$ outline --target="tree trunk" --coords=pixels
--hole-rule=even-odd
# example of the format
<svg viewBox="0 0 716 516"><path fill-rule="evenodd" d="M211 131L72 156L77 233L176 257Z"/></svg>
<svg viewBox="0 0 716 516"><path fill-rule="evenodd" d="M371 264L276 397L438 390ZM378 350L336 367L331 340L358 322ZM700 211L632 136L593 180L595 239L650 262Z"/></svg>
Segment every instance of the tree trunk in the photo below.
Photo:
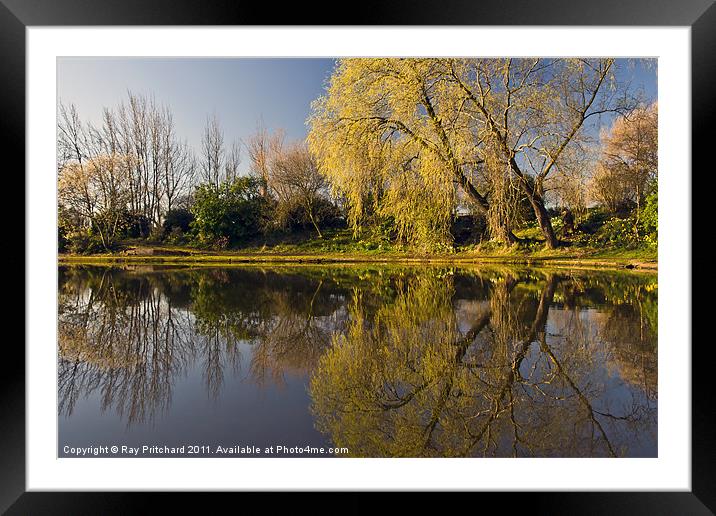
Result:
<svg viewBox="0 0 716 516"><path fill-rule="evenodd" d="M486 217L489 209L489 203L485 197L480 194L474 186L456 166L455 170L455 174L463 190L474 203L483 215ZM521 240L513 233L511 229L505 228L505 241L509 246Z"/></svg>
<svg viewBox="0 0 716 516"><path fill-rule="evenodd" d="M533 193L529 198L531 204L537 217L537 220L545 237L547 246L550 249L554 249L559 246L559 242L552 227L551 220L541 197Z"/></svg>
<svg viewBox="0 0 716 516"><path fill-rule="evenodd" d="M312 206L308 208L309 217L313 225L317 232L319 238L323 238L320 230L317 224L313 215L313 211Z"/></svg>
<svg viewBox="0 0 716 516"><path fill-rule="evenodd" d="M100 225L101 224L96 224L96 227L100 237L102 245L107 252L110 252L110 250L103 231Z"/></svg>
<svg viewBox="0 0 716 516"><path fill-rule="evenodd" d="M547 248L554 249L559 246L559 241L556 236L552 226L551 221L544 204L541 181L536 180L532 185L521 171L513 156L509 161L510 167L519 179L519 184L527 196L534 211L538 222L546 240Z"/></svg>

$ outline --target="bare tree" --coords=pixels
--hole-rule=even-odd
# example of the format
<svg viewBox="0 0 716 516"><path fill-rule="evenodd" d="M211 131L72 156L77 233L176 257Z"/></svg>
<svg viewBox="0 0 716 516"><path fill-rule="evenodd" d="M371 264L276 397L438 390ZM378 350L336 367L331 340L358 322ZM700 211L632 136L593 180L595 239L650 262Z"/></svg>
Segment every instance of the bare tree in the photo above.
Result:
<svg viewBox="0 0 716 516"><path fill-rule="evenodd" d="M269 178L269 185L277 197L279 214L286 214L296 207L302 208L306 216L315 229L319 238L323 238L318 225L318 216L316 209L322 194L327 189L327 183L325 178L319 171L317 163L304 143L294 143L277 157L271 168L271 174Z"/></svg>
<svg viewBox="0 0 716 516"><path fill-rule="evenodd" d="M641 107L627 116L617 118L609 129L601 132L602 148L597 172L592 183L593 193L598 201L614 211L628 204L636 205L637 212L649 190L649 185L654 183L657 176L658 162L658 108L656 103L649 106Z"/></svg>
<svg viewBox="0 0 716 516"><path fill-rule="evenodd" d="M218 115L214 114L207 118L204 134L202 140L202 157L201 162L202 180L218 187L222 179L222 173L224 161L224 134L217 116Z"/></svg>
<svg viewBox="0 0 716 516"><path fill-rule="evenodd" d="M58 129L57 134L58 142L58 171L71 161L75 161L81 165L86 158L88 153L87 149L88 141L87 129L81 121L77 112L76 106L73 103L67 106L60 101L58 116Z"/></svg>
<svg viewBox="0 0 716 516"><path fill-rule="evenodd" d="M269 133L263 124L259 124L255 133L249 137L246 145L250 161L250 170L253 175L261 179L263 183L261 194L265 197L270 196L269 185L272 164L276 157L280 155L283 149L285 136L282 130L275 131L272 135Z"/></svg>
<svg viewBox="0 0 716 516"><path fill-rule="evenodd" d="M110 250L121 228L121 219L128 200L127 179L130 168L130 157L116 155L104 156L86 160L82 164L75 162L69 163L62 168L59 175L58 196L60 206L84 222L84 226L92 229L99 236L105 250Z"/></svg>
<svg viewBox="0 0 716 516"><path fill-rule="evenodd" d="M182 142L178 142L174 140L168 148L168 154L166 163L165 172L163 179L166 204L165 208L167 212L173 209L179 199L187 196L194 182L196 173L196 158L191 148L186 141Z"/></svg>
<svg viewBox="0 0 716 516"><path fill-rule="evenodd" d="M116 199L122 199L121 203L111 202L112 212L116 216L128 214L135 217L142 217L155 228L159 228L167 211L173 207L179 198L186 197L194 181L196 161L193 151L187 143L180 141L177 135L172 112L168 106L159 105L152 96L136 95L130 91L126 102L120 103L116 109L104 108L99 125L82 124L75 107L60 105L58 121L58 165L61 171L74 176L72 183L78 186L103 184L102 189L110 192L115 191L115 181L122 181L122 196L110 195ZM92 198L93 192L87 191L81 196L86 200ZM84 201L86 214L95 211ZM83 170L89 164L93 165L91 170ZM89 220L85 214L83 221Z"/></svg>
<svg viewBox="0 0 716 516"><path fill-rule="evenodd" d="M226 158L225 169L225 179L233 182L239 174L239 166L241 162L241 148L239 140L234 140L232 143Z"/></svg>

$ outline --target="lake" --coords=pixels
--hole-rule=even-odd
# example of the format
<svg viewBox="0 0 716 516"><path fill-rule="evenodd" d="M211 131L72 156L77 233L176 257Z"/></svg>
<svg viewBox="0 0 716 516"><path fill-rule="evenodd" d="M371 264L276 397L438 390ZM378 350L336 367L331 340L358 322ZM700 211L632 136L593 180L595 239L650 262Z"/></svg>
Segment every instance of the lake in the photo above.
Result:
<svg viewBox="0 0 716 516"><path fill-rule="evenodd" d="M58 308L58 456L75 456L92 447L117 445L120 451L104 456L365 457L657 457L657 277L654 273L501 267L361 265L331 266L60 266ZM338 454L325 451L335 446L343 449Z"/></svg>

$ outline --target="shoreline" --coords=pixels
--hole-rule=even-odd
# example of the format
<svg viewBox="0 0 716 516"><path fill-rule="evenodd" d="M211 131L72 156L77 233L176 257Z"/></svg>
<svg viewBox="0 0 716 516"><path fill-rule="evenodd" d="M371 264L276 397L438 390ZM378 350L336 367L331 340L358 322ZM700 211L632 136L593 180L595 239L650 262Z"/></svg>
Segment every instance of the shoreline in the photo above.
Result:
<svg viewBox="0 0 716 516"><path fill-rule="evenodd" d="M128 264L179 265L237 265L260 264L320 264L325 265L356 264L455 265L515 265L533 267L588 268L649 271L655 273L658 269L658 261L633 258L627 258L556 256L498 256L412 255L372 255L352 254L348 255L324 254L207 254L195 253L187 255L160 254L150 255L58 255L58 265L105 265Z"/></svg>

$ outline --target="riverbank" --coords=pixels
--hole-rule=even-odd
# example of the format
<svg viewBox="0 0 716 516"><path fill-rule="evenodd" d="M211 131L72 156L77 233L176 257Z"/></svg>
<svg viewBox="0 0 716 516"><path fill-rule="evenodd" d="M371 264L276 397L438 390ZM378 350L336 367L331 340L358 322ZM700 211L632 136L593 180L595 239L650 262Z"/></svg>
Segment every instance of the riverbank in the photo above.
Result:
<svg viewBox="0 0 716 516"><path fill-rule="evenodd" d="M187 247L156 245L133 246L120 253L85 255L59 254L59 262L63 264L194 264L219 265L261 263L319 263L324 264L339 263L457 264L506 264L532 266L633 269L654 271L658 270L657 252L646 250L600 250L581 248L565 248L554 250L532 250L520 248L493 250L460 250L450 253L437 253L425 254L413 251L381 250L319 252L295 249L256 248L232 251L205 251Z"/></svg>

